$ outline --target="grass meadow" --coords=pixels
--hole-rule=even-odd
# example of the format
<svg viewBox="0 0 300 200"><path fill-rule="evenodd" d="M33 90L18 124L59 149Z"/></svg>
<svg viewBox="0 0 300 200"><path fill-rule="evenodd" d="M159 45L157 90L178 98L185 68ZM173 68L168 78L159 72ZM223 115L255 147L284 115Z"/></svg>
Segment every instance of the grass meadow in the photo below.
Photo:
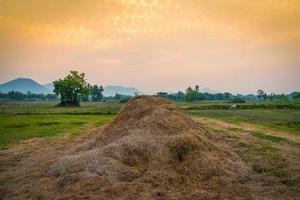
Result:
<svg viewBox="0 0 300 200"><path fill-rule="evenodd" d="M235 110L193 110L187 111L194 117L202 117L213 118L232 123L241 123L241 122L261 125L275 129L286 131L292 134L300 135L300 109L253 109L249 110L245 109L239 109Z"/></svg>
<svg viewBox="0 0 300 200"><path fill-rule="evenodd" d="M100 127L111 121L117 112L119 111L123 104L116 102L85 102L81 103L81 107L73 107L67 108L54 106L59 102L2 102L0 105L0 148L6 148L11 144L26 139L37 137L45 137L67 135L75 135L90 128ZM272 129L285 131L291 134L300 135L300 109L298 109L299 103L276 103L248 102L241 107L234 109L229 109L232 104L224 102L194 102L190 103L182 102L177 102L177 105L185 110L194 118L202 117L216 119L236 124L241 123L249 123L262 125Z"/></svg>
<svg viewBox="0 0 300 200"><path fill-rule="evenodd" d="M229 148L234 152L256 173L261 176L270 178L280 186L280 191L284 192L287 197L299 194L300 182L299 173L300 159L300 108L298 108L299 103L278 103L248 102L233 109L230 103L222 102L194 102L190 103L182 102L176 102L176 104L192 116L195 120L200 122L217 140L221 144L225 144L225 148ZM112 120L124 104L117 102L82 103L80 107L73 107L69 108L55 107L58 102L14 102L0 103L0 104L0 152L11 147L15 144L27 139L42 137L51 137L58 140L63 136L74 137L85 133L89 130L103 126ZM266 184L275 184L273 183L267 183L269 179L265 179ZM2 167L7 165L2 163Z"/></svg>

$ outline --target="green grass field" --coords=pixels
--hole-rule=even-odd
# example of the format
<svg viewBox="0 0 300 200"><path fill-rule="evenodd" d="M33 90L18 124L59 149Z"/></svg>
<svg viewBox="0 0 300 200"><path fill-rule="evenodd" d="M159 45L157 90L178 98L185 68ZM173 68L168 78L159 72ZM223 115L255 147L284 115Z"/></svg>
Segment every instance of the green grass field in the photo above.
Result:
<svg viewBox="0 0 300 200"><path fill-rule="evenodd" d="M65 135L74 135L90 128L99 127L109 122L122 106L123 104L117 102L113 102L81 103L81 107L71 107L67 108L54 106L59 102L2 102L0 105L0 149L7 148L8 145L22 140L37 137L45 137Z"/></svg>
<svg viewBox="0 0 300 200"><path fill-rule="evenodd" d="M278 107L278 105L286 105L292 103L273 103L271 107L260 102L256 103L254 102L246 103L246 105L257 106L250 109L246 108L228 109L231 104L224 102L195 102L191 103L181 102L176 102L177 105L182 108L196 120L201 120L202 126L204 127L220 141L226 143L255 172L278 181L282 184L286 195L295 196L299 191L300 182L298 176L299 172L297 155L299 155L300 144L298 138L300 134L300 110L293 105L288 108ZM90 129L103 126L114 118L116 114L124 104L116 102L82 103L80 107L65 108L55 107L57 102L15 102L3 103L0 103L0 150L8 149L14 144L27 139L41 137L56 137L54 141L59 141L61 136L67 136L71 137L86 133ZM14 156L8 162L13 164L17 162ZM242 123L248 123L242 127Z"/></svg>
<svg viewBox="0 0 300 200"><path fill-rule="evenodd" d="M58 102L11 102L3 103L0 103L0 148L7 148L8 145L22 140L37 137L41 137L58 136L67 134L72 135L79 133L90 128L102 126L112 119L115 114L119 111L123 104L116 102L95 102L81 103L81 107L73 107L69 108L55 107ZM262 106L262 102L255 103L255 102L246 103L246 105L260 105L260 109L241 109L231 110L226 108L232 104L224 102L194 102L192 103L180 102L176 104L185 110L194 117L202 117L213 118L234 123L244 122L263 125L274 129L283 130L293 134L300 134L300 109L270 109L270 106ZM292 103L266 103L269 105L292 105ZM290 107L297 107L298 103Z"/></svg>
<svg viewBox="0 0 300 200"><path fill-rule="evenodd" d="M283 130L288 132L294 134L300 135L300 110L292 109L254 109L250 110L243 109L239 110L190 110L188 111L192 116L197 117L205 117L219 119L227 122L238 123L242 122L262 125L276 129Z"/></svg>
<svg viewBox="0 0 300 200"><path fill-rule="evenodd" d="M0 114L99 114L103 115L108 114L116 114L122 106L123 104L116 102L82 102L80 107L55 107L59 103L54 101L52 102L4 102L0 103Z"/></svg>
<svg viewBox="0 0 300 200"><path fill-rule="evenodd" d="M2 114L0 117L0 148L6 148L9 144L17 142L21 140L37 137L44 137L66 135L72 135L77 134L81 132L90 128L98 127L102 126L108 122L113 119L113 115L74 115L70 114L66 115L62 114L53 114L49 115L45 114L25 115L12 115Z"/></svg>

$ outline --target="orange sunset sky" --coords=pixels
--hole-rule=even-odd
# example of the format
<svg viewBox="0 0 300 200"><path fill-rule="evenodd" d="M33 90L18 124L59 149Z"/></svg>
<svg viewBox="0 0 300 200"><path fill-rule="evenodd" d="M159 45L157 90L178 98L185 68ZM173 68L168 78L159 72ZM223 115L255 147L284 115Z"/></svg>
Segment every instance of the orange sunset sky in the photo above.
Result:
<svg viewBox="0 0 300 200"><path fill-rule="evenodd" d="M19 77L29 77L41 83L48 83L65 75L68 71L75 69L86 73L89 82L93 84L133 86L147 93L153 93L157 91L174 91L183 90L188 86L197 84L201 87L208 87L218 91L227 91L235 93L254 93L260 88L268 92L291 92L300 89L300 0L25 0L0 0L0 83Z"/></svg>

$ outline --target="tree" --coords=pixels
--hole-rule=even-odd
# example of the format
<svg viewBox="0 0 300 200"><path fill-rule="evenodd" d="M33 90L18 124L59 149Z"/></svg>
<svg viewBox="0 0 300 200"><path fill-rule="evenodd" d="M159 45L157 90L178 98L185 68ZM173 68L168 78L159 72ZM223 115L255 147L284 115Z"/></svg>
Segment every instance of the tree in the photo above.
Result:
<svg viewBox="0 0 300 200"><path fill-rule="evenodd" d="M156 96L163 97L167 97L168 95L168 93L166 92L158 92L157 91Z"/></svg>
<svg viewBox="0 0 300 200"><path fill-rule="evenodd" d="M291 93L291 95L294 101L300 100L300 92L295 92Z"/></svg>
<svg viewBox="0 0 300 200"><path fill-rule="evenodd" d="M266 100L267 99L267 95L263 90L260 89L257 91L257 95L259 99L261 99Z"/></svg>
<svg viewBox="0 0 300 200"><path fill-rule="evenodd" d="M228 92L225 92L224 95L224 99L226 100L230 100L232 98L232 94Z"/></svg>
<svg viewBox="0 0 300 200"><path fill-rule="evenodd" d="M80 97L84 95L88 95L90 91L90 86L87 82L85 78L85 74L84 73L80 73L76 71L70 71L70 72L64 79L60 79L53 82L54 88L54 92L56 95L60 95L61 101L59 105L67 107L68 106L79 106L80 98Z"/></svg>
<svg viewBox="0 0 300 200"><path fill-rule="evenodd" d="M267 98L271 101L272 101L276 98L276 94L274 93L269 94L271 95L267 95Z"/></svg>
<svg viewBox="0 0 300 200"><path fill-rule="evenodd" d="M283 102L288 101L288 96L284 94L279 94L275 96L276 101L278 101Z"/></svg>
<svg viewBox="0 0 300 200"><path fill-rule="evenodd" d="M96 85L95 85L91 87L91 95L92 101L101 101L103 99L103 95L102 93L104 90L102 86L99 86L99 87Z"/></svg>
<svg viewBox="0 0 300 200"><path fill-rule="evenodd" d="M199 92L199 86L196 85L195 88L195 90L194 90L190 87L189 86L186 90L185 100L188 101L200 101L205 99L205 95L203 93Z"/></svg>
<svg viewBox="0 0 300 200"><path fill-rule="evenodd" d="M121 94L116 93L115 96L116 101L117 100L121 100L121 99L123 95Z"/></svg>
<svg viewBox="0 0 300 200"><path fill-rule="evenodd" d="M188 101L194 101L195 99L195 91L190 87L189 86L186 90L185 100Z"/></svg>
<svg viewBox="0 0 300 200"><path fill-rule="evenodd" d="M199 85L196 85L195 88L195 90L198 94L199 90Z"/></svg>
<svg viewBox="0 0 300 200"><path fill-rule="evenodd" d="M186 93L190 93L194 91L193 90L191 87L189 87L186 89Z"/></svg>

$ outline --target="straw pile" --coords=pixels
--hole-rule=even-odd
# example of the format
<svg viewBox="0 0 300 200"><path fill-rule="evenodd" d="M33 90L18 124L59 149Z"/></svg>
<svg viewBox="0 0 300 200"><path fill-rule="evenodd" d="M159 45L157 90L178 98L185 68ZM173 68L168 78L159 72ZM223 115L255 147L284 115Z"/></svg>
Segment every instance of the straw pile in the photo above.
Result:
<svg viewBox="0 0 300 200"><path fill-rule="evenodd" d="M57 177L53 187L66 192L57 194L56 198L78 198L82 197L100 199L220 199L248 199L252 196L247 183L250 178L248 168L229 152L219 147L214 143L209 134L180 109L165 99L151 96L139 96L129 101L111 123L94 138L72 149L68 155L60 158L50 166L47 172L47 177Z"/></svg>

